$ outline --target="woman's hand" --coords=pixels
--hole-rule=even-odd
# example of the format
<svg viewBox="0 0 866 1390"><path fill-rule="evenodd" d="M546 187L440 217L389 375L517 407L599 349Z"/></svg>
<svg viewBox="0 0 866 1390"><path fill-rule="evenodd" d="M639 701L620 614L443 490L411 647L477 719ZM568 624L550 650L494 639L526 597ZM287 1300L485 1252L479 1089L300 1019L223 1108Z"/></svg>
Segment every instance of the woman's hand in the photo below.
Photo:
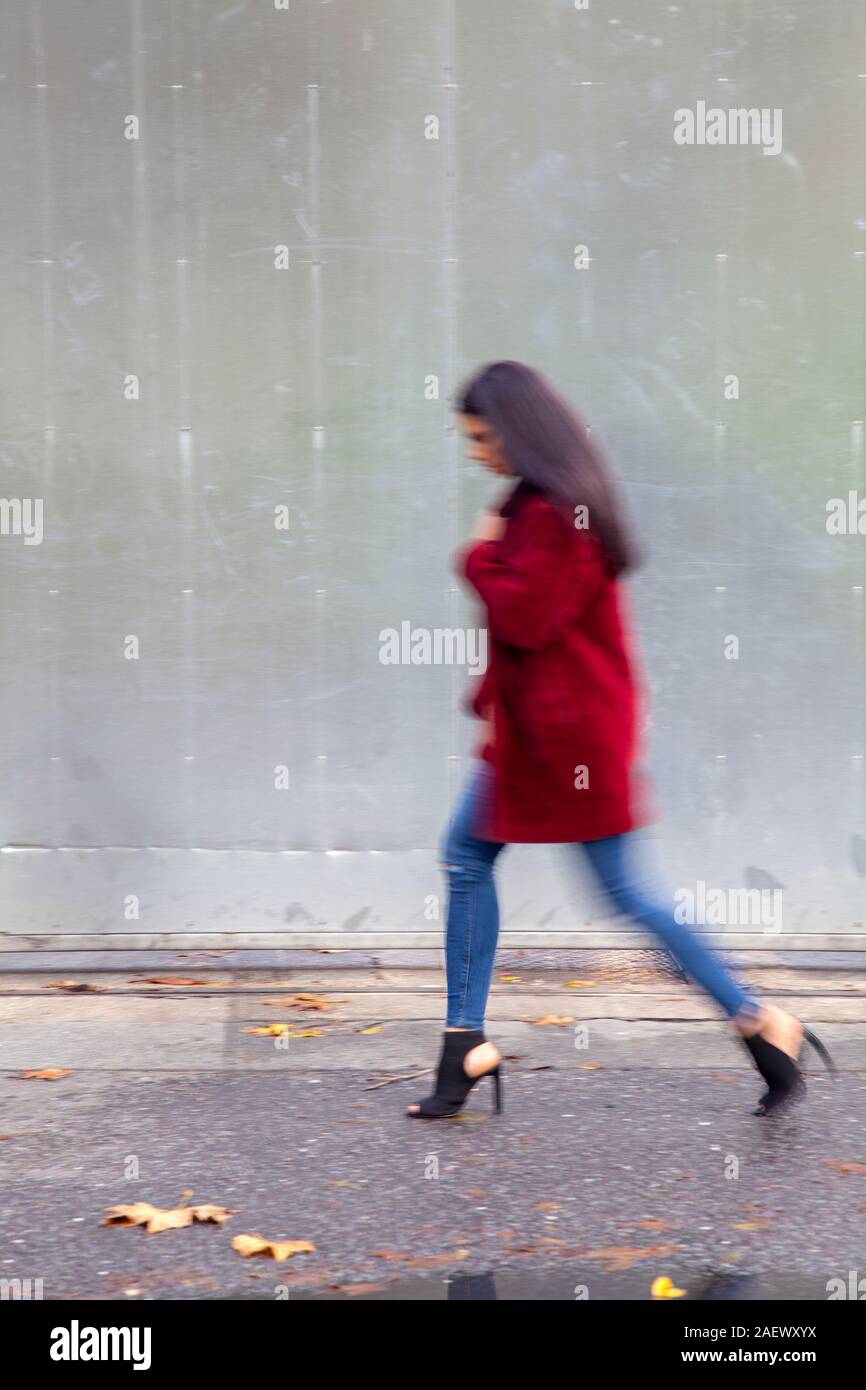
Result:
<svg viewBox="0 0 866 1390"><path fill-rule="evenodd" d="M499 540L505 532L506 519L498 513L483 511L479 514L471 538L476 541Z"/></svg>

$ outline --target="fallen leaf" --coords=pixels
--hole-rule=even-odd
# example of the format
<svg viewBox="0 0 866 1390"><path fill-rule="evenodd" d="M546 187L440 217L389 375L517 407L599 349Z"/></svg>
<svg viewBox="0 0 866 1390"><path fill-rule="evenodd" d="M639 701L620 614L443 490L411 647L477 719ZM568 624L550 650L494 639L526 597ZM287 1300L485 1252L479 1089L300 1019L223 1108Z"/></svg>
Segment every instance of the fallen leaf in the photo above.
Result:
<svg viewBox="0 0 866 1390"><path fill-rule="evenodd" d="M533 1204L533 1210L558 1210L561 1204L557 1202L544 1202Z"/></svg>
<svg viewBox="0 0 866 1390"><path fill-rule="evenodd" d="M831 1166L842 1175L855 1174L859 1175L866 1174L866 1164L850 1161L843 1161L828 1159L822 1160L826 1165Z"/></svg>
<svg viewBox="0 0 866 1390"><path fill-rule="evenodd" d="M260 1027L247 1027L241 1030L245 1033L262 1036L285 1036L291 1038L296 1038L323 1035L323 1030L310 1029L304 1030L296 1029L290 1024L273 1024Z"/></svg>
<svg viewBox="0 0 866 1390"><path fill-rule="evenodd" d="M180 1205L172 1209L161 1209L145 1202L119 1204L106 1209L108 1214L100 1224L107 1226L143 1226L148 1234L158 1233L171 1229L177 1229L190 1226L196 1221L220 1224L227 1220L232 1211L237 1210L214 1205L188 1206Z"/></svg>
<svg viewBox="0 0 866 1390"><path fill-rule="evenodd" d="M507 975L503 974L499 976L500 980L504 982L520 982L520 977L512 975Z"/></svg>
<svg viewBox="0 0 866 1390"><path fill-rule="evenodd" d="M354 1285L342 1285L340 1284L328 1286L331 1291L342 1293L348 1296L354 1296L381 1291L388 1286L384 1283L361 1283Z"/></svg>
<svg viewBox="0 0 866 1390"><path fill-rule="evenodd" d="M232 1248L245 1257L261 1255L279 1261L287 1260L297 1253L316 1251L315 1245L308 1241L269 1241L256 1234L251 1235L241 1234L234 1237L232 1241Z"/></svg>
<svg viewBox="0 0 866 1390"><path fill-rule="evenodd" d="M191 1208L196 1222L211 1222L217 1224L221 1224L228 1219L230 1214L237 1210L211 1204L195 1205Z"/></svg>
<svg viewBox="0 0 866 1390"><path fill-rule="evenodd" d="M576 1064L576 1069L603 1069L603 1064L591 1061Z"/></svg>
<svg viewBox="0 0 866 1390"><path fill-rule="evenodd" d="M675 1287L670 1279L666 1276L659 1276L653 1282L651 1288L652 1297L667 1299L677 1298L686 1294L686 1290Z"/></svg>
<svg viewBox="0 0 866 1390"><path fill-rule="evenodd" d="M767 1229L768 1222L764 1219L760 1219L753 1222L733 1223L732 1229L748 1231L753 1230L762 1230Z"/></svg>
<svg viewBox="0 0 866 1390"><path fill-rule="evenodd" d="M591 980L586 980L575 979L566 982L567 987L583 988L584 987L594 987L595 981Z"/></svg>
<svg viewBox="0 0 866 1390"><path fill-rule="evenodd" d="M570 1024L575 1020L572 1017L553 1014L546 1014L536 1020L527 1020L535 1026L558 1026Z"/></svg>
<svg viewBox="0 0 866 1390"><path fill-rule="evenodd" d="M48 1081L52 1081L67 1075L74 1074L72 1070L52 1067L37 1069L25 1069L22 1073L19 1079L42 1079Z"/></svg>
<svg viewBox="0 0 866 1390"><path fill-rule="evenodd" d="M653 1229L662 1230L669 1228L669 1222L663 1219L649 1218L644 1218L635 1223L638 1228L645 1229Z"/></svg>
<svg viewBox="0 0 866 1390"><path fill-rule="evenodd" d="M146 984L182 986L203 986L207 984L207 981L200 980L184 977L167 976L165 977L147 977L140 980L130 980L126 983L133 984Z"/></svg>
<svg viewBox="0 0 866 1390"><path fill-rule="evenodd" d="M365 1035L378 1033L382 1031L382 1025L374 1025L369 1027L359 1030L360 1034Z"/></svg>
<svg viewBox="0 0 866 1390"><path fill-rule="evenodd" d="M311 1011L325 1011L336 1007L348 1000L333 1000L314 994L301 993L296 995L259 1000L260 1004L270 1007L291 1007Z"/></svg>
<svg viewBox="0 0 866 1390"><path fill-rule="evenodd" d="M43 985L44 988L49 988L58 989L71 992L104 992L104 986L69 980L60 982L53 982Z"/></svg>
<svg viewBox="0 0 866 1390"><path fill-rule="evenodd" d="M407 1258L404 1254L390 1250L378 1250L369 1252L370 1257L381 1258L385 1260L402 1260Z"/></svg>

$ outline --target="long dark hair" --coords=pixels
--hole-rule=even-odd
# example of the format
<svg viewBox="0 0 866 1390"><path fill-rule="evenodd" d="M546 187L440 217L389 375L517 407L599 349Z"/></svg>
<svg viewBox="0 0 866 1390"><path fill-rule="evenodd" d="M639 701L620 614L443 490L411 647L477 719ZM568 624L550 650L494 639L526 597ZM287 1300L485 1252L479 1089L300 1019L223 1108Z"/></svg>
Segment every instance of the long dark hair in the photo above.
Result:
<svg viewBox="0 0 866 1390"><path fill-rule="evenodd" d="M486 365L459 388L454 401L459 412L485 418L500 436L507 461L517 475L544 492L573 526L575 506L586 505L590 529L596 533L607 556L610 570L615 576L637 567L642 558L625 517L617 489L602 452L589 435L584 421L539 372L517 361L505 360Z"/></svg>

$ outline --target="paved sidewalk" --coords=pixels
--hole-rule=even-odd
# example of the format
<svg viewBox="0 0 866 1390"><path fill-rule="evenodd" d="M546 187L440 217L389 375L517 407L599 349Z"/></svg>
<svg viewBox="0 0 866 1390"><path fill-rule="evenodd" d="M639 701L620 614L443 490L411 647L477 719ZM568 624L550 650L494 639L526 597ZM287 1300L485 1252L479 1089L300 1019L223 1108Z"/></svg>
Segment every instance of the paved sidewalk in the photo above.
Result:
<svg viewBox="0 0 866 1390"><path fill-rule="evenodd" d="M444 1297L466 1275L490 1273L516 1296L571 1297L580 1283L595 1297L648 1297L652 1278L665 1273L694 1297L826 1297L827 1280L866 1270L866 970L775 963L737 966L758 991L814 1023L841 1067L834 1082L807 1051L808 1100L783 1120L763 1122L749 1113L762 1086L716 1007L645 958L623 953L577 953L553 964L513 952L499 960L487 1027L505 1055L505 1114L495 1117L483 1082L459 1118L433 1124L406 1119L404 1106L430 1090L444 1003L441 974L433 961L365 966L308 952L292 968L226 968L225 958L188 956L136 969L20 969L0 975L0 1089L1 1277L43 1278L46 1297L128 1298L293 1297L359 1289L373 1297ZM140 1200L171 1208L191 1189L193 1201L235 1208L225 1227L199 1226L155 1234L100 1226L106 1206ZM242 1258L230 1246L237 1233L311 1241L317 1248L282 1263ZM19 1068L66 1067L72 1073L55 1081L19 1080ZM246 1032L274 1024L285 1025L289 1037ZM148 976L201 983L146 984Z"/></svg>

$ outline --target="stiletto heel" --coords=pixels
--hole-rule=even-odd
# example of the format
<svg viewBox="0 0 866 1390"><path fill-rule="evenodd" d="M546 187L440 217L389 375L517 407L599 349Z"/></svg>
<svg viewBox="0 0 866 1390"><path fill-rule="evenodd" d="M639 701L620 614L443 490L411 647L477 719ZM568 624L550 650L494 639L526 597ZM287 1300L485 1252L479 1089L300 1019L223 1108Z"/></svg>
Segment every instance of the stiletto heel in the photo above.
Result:
<svg viewBox="0 0 866 1390"><path fill-rule="evenodd" d="M495 1089L494 1096L494 1113L498 1114L502 1113L503 1108L502 1101L502 1079L499 1064L491 1072L487 1073L492 1077Z"/></svg>
<svg viewBox="0 0 866 1390"><path fill-rule="evenodd" d="M831 1055L828 1050L814 1032L803 1024L804 1037L816 1051L824 1063L829 1073L835 1081L838 1074L836 1067Z"/></svg>
<svg viewBox="0 0 866 1390"><path fill-rule="evenodd" d="M431 1119L453 1117L459 1113L472 1089L484 1076L491 1075L494 1080L494 1113L501 1113L501 1056L491 1068L474 1076L467 1075L464 1064L467 1054L487 1041L482 1030L444 1031L435 1090L433 1094L417 1103L415 1108L406 1110L408 1117Z"/></svg>

